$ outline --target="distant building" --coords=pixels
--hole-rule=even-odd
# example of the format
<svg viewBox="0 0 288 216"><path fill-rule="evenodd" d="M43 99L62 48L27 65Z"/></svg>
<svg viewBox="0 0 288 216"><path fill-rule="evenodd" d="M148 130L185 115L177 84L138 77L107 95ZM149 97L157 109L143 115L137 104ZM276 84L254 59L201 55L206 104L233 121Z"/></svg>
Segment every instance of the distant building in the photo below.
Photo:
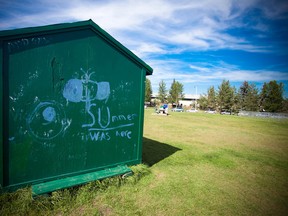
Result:
<svg viewBox="0 0 288 216"><path fill-rule="evenodd" d="M185 94L184 97L184 99L183 97L180 101L179 99L179 104L184 104L182 105L187 107L190 106L195 106L193 105L197 104L197 100L199 100L200 96L201 95L196 94L198 95L194 94Z"/></svg>
<svg viewBox="0 0 288 216"><path fill-rule="evenodd" d="M191 106L195 106L195 102L197 105L197 100L199 100L200 96L201 95L191 94L186 94L185 93L184 98L183 98L179 100L179 104L183 104L182 105L187 107ZM157 98L158 94L152 94L151 99L152 102L157 101Z"/></svg>

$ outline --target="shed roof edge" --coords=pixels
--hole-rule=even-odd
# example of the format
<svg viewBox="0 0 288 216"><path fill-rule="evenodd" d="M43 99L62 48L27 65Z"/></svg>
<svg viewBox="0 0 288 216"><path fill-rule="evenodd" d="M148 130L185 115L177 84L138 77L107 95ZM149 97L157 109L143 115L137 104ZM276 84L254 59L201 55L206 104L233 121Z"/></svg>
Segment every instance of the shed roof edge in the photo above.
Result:
<svg viewBox="0 0 288 216"><path fill-rule="evenodd" d="M107 32L90 19L88 20L69 23L64 23L48 25L43 26L31 27L0 31L0 40L4 40L10 37L13 37L13 39L16 39L23 36L24 35L34 34L40 32L53 32L53 31L57 32L62 31L66 29L68 30L81 27L88 28L90 28L101 36L114 46L121 50L125 55L132 59L143 67L144 67L146 71L146 75L152 75L153 71L153 69L141 59L118 41Z"/></svg>

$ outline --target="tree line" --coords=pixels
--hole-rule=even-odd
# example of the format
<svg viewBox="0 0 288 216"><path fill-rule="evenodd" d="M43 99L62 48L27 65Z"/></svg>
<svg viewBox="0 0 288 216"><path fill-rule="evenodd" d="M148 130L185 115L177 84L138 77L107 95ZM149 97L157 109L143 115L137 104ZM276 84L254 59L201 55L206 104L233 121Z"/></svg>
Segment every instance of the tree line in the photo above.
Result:
<svg viewBox="0 0 288 216"><path fill-rule="evenodd" d="M210 87L205 95L201 95L198 101L200 108L205 110L208 109L220 111L234 112L245 111L256 111L279 112L287 112L287 99L283 98L284 87L283 83L278 83L274 80L263 84L261 91L257 89L255 84L244 81L238 90L234 87L231 86L229 80L223 80L220 86L219 85L216 91L213 86Z"/></svg>
<svg viewBox="0 0 288 216"><path fill-rule="evenodd" d="M244 111L256 111L279 112L288 112L288 99L283 98L284 87L284 83L278 83L274 80L263 84L262 89L259 91L255 84L244 81L241 86L237 89L230 84L229 80L223 80L216 90L213 85L207 90L207 94L201 95L198 101L199 108L203 110L207 110L208 109L212 110L233 112ZM184 98L184 89L183 84L179 82L174 79L169 90L167 88L166 84L162 79L159 83L158 91L158 95L157 99L162 103L178 103L180 99ZM150 102L152 93L151 81L146 78L145 99L146 102Z"/></svg>
<svg viewBox="0 0 288 216"><path fill-rule="evenodd" d="M184 89L183 84L179 82L174 79L168 91L166 84L162 79L159 83L158 91L158 95L157 99L162 103L178 103L180 98L181 99L184 98ZM150 102L151 100L152 91L151 82L150 80L146 78L146 80L145 87L146 85L145 92L145 100L146 102Z"/></svg>

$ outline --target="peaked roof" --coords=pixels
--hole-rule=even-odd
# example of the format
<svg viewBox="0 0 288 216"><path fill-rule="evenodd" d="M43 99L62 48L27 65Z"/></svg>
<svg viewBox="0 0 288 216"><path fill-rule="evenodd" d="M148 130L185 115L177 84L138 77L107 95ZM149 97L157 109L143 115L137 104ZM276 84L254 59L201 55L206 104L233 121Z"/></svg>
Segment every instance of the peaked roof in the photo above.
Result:
<svg viewBox="0 0 288 216"><path fill-rule="evenodd" d="M90 19L89 20L71 23L63 23L37 27L32 27L10 30L0 31L0 41L7 40L7 39L12 40L25 37L32 36L36 34L42 34L62 32L72 31L75 29L79 30L80 29L90 29L103 39L108 43L118 50L127 57L133 61L137 64L143 67L146 71L146 75L152 75L153 69L147 64L119 42L104 30L96 24Z"/></svg>

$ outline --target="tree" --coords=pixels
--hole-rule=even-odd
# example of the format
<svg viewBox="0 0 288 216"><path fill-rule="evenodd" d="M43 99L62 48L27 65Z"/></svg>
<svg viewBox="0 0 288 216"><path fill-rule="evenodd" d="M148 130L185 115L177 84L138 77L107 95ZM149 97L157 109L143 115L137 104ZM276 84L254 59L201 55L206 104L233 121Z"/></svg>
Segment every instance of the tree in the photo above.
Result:
<svg viewBox="0 0 288 216"><path fill-rule="evenodd" d="M151 82L148 78L146 78L145 85L145 102L150 102L151 100L152 91Z"/></svg>
<svg viewBox="0 0 288 216"><path fill-rule="evenodd" d="M275 81L271 81L268 83L264 82L260 96L260 103L261 109L270 112L278 112L282 110L283 100L283 92L284 88L283 83L279 83L279 84L274 80Z"/></svg>
<svg viewBox="0 0 288 216"><path fill-rule="evenodd" d="M237 112L238 114L239 110L239 95L237 93L237 89L234 87L236 86L232 87L233 92L232 105L230 112Z"/></svg>
<svg viewBox="0 0 288 216"><path fill-rule="evenodd" d="M232 107L234 104L234 88L231 87L230 84L229 80L223 80L220 86L218 86L218 92L217 96L219 108L220 110L219 109L220 113L222 110L229 110L230 112L232 111Z"/></svg>
<svg viewBox="0 0 288 216"><path fill-rule="evenodd" d="M286 98L284 99L282 105L283 103L282 108L282 112L288 113L288 99Z"/></svg>
<svg viewBox="0 0 288 216"><path fill-rule="evenodd" d="M208 90L207 95L207 106L210 110L211 109L215 110L217 105L216 94L214 87L215 86L211 86Z"/></svg>
<svg viewBox="0 0 288 216"><path fill-rule="evenodd" d="M258 102L259 100L258 89L257 89L255 84L250 84L246 81L244 81L242 85L240 87L238 93L239 103L239 107L241 110L250 111L258 111L259 109Z"/></svg>
<svg viewBox="0 0 288 216"><path fill-rule="evenodd" d="M166 84L162 79L159 84L158 95L159 101L160 99L161 103L164 103L166 99L167 95Z"/></svg>
<svg viewBox="0 0 288 216"><path fill-rule="evenodd" d="M183 98L184 97L183 90L183 84L182 84L174 79L171 85L171 87L169 91L169 101L172 103L178 103L179 99L179 98Z"/></svg>
<svg viewBox="0 0 288 216"><path fill-rule="evenodd" d="M199 97L198 102L200 109L205 110L208 108L208 103L207 96L205 95L200 95L200 99Z"/></svg>

